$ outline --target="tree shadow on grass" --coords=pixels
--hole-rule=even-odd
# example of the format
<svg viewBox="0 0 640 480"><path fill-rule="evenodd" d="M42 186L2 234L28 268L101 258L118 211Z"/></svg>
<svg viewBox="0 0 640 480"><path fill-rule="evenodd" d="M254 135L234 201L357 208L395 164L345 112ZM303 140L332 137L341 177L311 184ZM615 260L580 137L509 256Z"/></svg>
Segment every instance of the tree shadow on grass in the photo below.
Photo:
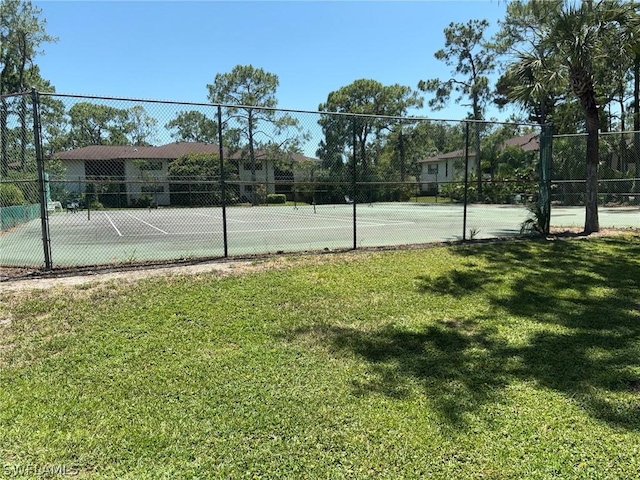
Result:
<svg viewBox="0 0 640 480"><path fill-rule="evenodd" d="M375 393L394 398L404 398L416 387L428 393L428 399L445 420L455 425L464 424L464 414L487 402L496 401L507 381L501 366L495 364L491 353L496 347L495 343L488 335L486 329L481 329L472 321L447 320L417 332L387 326L375 331L367 331L349 327L321 326L296 331L296 336L309 336L328 345L334 352L355 354L369 363L369 374L353 381L354 394L361 395Z"/></svg>
<svg viewBox="0 0 640 480"><path fill-rule="evenodd" d="M515 377L535 380L541 385L564 394L572 398L593 417L615 425L631 429L640 429L640 396L632 392L632 387L639 377L630 367L639 365L640 361L637 352L633 353L632 343L637 341L637 334L618 336L588 330L566 334L537 333L531 340L528 346L511 352L522 359L522 366L512 372Z"/></svg>
<svg viewBox="0 0 640 480"><path fill-rule="evenodd" d="M497 332L496 322L491 316L439 321L419 332L389 325L373 330L328 325L297 331L295 335L310 335L339 352L355 354L371 365L371 375L353 383L356 394L379 393L398 399L416 387L421 388L437 411L453 425L463 425L466 412L471 412L490 402L498 402L509 384L516 381L531 382L565 395L595 418L623 428L640 430L640 319L639 310L640 264L640 246L627 240L565 241L548 244L518 243L455 249L456 253L466 259L462 266L433 278L427 273L418 277L417 290L423 294L449 295L459 299L469 295L481 294L490 304L491 309L528 324L528 337L515 343Z"/></svg>
<svg viewBox="0 0 640 480"><path fill-rule="evenodd" d="M632 388L640 378L640 294L640 243L623 237L615 239L559 241L544 244L530 243L507 243L493 247L463 248L454 251L467 259L468 265L462 284L464 292L456 291L457 296L481 293L496 311L502 311L542 327L530 337L524 346L499 345L492 353L496 360L510 358L519 359L514 368L505 368L503 373L509 377L530 380L575 399L593 417L627 428L640 429L640 398ZM449 272L446 279L424 279L418 286L423 291L441 292L438 285L456 282Z"/></svg>

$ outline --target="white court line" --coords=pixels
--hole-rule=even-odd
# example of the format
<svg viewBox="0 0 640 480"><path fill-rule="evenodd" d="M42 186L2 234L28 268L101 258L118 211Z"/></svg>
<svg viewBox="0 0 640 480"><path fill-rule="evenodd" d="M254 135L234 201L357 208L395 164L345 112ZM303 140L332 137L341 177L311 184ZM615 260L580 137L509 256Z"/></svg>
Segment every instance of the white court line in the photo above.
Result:
<svg viewBox="0 0 640 480"><path fill-rule="evenodd" d="M291 213L283 212L285 213L278 212L275 217L283 217L299 219L302 218L316 219L333 220L343 222L347 222L352 223L353 221L352 217L344 218L318 215L314 214L303 214ZM251 220L239 220L227 217L227 222L244 223L242 224L251 223L261 222L268 221L274 221L266 216L266 218L258 218ZM211 218L222 219L222 217L215 216L195 212L191 215L197 215L206 217Z"/></svg>
<svg viewBox="0 0 640 480"><path fill-rule="evenodd" d="M322 227L310 227L296 228L274 229L263 229L241 230L233 230L228 232L234 234L239 233L259 233L270 232L293 231L322 230L343 229L351 228L348 226L341 226L331 227L326 226ZM367 225L359 225L362 227L373 227L392 226L405 225L403 224L369 224ZM413 224L413 222L407 222L406 225Z"/></svg>
<svg viewBox="0 0 640 480"><path fill-rule="evenodd" d="M339 222L344 222L353 223L353 216L343 217L312 213L293 213L286 212L276 214L279 216L290 218L303 218L327 220ZM376 226L381 226L383 227L395 225L412 225L416 223L415 221L401 220L394 220L386 218L367 217L360 214L358 216L358 223L363 222L371 222L371 225ZM442 212L446 216L451 215L448 213ZM462 209L460 213L462 216Z"/></svg>
<svg viewBox="0 0 640 480"><path fill-rule="evenodd" d="M303 214L287 213L277 214L284 217L300 219L300 218L311 219L318 219L334 221L353 223L353 217L346 218L313 214ZM369 226L381 226L398 225L413 224L416 222L398 221L385 219L369 218L358 216L358 223L363 222L370 222ZM382 221L386 223L378 223Z"/></svg>
<svg viewBox="0 0 640 480"><path fill-rule="evenodd" d="M308 227L297 228L269 229L232 230L227 233L231 234L245 234L258 233L296 231L326 230L345 229L351 229L347 224L342 226L330 226ZM221 234L221 231L201 231L197 232L193 231L177 233L166 233L170 236L187 235ZM389 226L414 225L414 222L404 222L406 223L390 224L371 224L359 225L362 227L380 227ZM151 236L148 234L135 234L131 235L127 235L127 237L146 237Z"/></svg>
<svg viewBox="0 0 640 480"><path fill-rule="evenodd" d="M362 219L358 218L358 226L377 226L381 227L385 226L406 225L416 224L416 222L412 221L399 221L384 219L377 219L373 218L367 219ZM307 220L326 220L347 223L347 226L351 226L353 223L353 218L344 218L325 216L318 216L314 214L307 214L297 215L293 214L291 218ZM254 222L255 223L264 223L268 220L270 224L275 222L269 219L261 219ZM336 228L332 226L326 226L324 227L314 227L317 228ZM307 228L305 227L297 229L303 230ZM295 228L289 230L296 230Z"/></svg>
<svg viewBox="0 0 640 480"><path fill-rule="evenodd" d="M111 225L115 230L118 236L122 236L122 234L116 226L109 215L105 212L103 212L106 217Z"/></svg>
<svg viewBox="0 0 640 480"><path fill-rule="evenodd" d="M196 212L193 212L192 215L197 216L202 216L208 218L212 218L218 220L222 220L222 216L205 214ZM239 223L248 223L248 221L239 220L227 217L227 221Z"/></svg>
<svg viewBox="0 0 640 480"><path fill-rule="evenodd" d="M129 213L127 213L127 215L139 221L144 224L153 228L166 235L168 235L168 232L165 231L133 215Z"/></svg>

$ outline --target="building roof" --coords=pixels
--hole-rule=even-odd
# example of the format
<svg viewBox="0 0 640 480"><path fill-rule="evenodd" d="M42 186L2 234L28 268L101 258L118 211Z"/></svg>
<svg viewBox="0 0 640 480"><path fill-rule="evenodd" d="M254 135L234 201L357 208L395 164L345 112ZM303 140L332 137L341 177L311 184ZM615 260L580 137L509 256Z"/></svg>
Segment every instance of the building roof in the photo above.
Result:
<svg viewBox="0 0 640 480"><path fill-rule="evenodd" d="M523 151L538 151L540 148L540 138L539 133L531 133L522 136L510 138L503 143L503 147L510 146L520 147ZM418 163L430 163L452 159L460 159L465 158L464 148L454 151L425 158L418 161ZM475 151L469 151L469 159L475 159Z"/></svg>
<svg viewBox="0 0 640 480"><path fill-rule="evenodd" d="M63 160L102 160L147 159L174 159L189 153L219 153L219 147L216 145L198 142L177 142L159 146L118 146L96 145L89 146L67 151L55 153L52 157Z"/></svg>
<svg viewBox="0 0 640 480"><path fill-rule="evenodd" d="M418 163L431 163L445 160L456 159L465 159L465 149L460 149L454 151L436 155L434 156L419 160L418 159ZM474 160L475 156L475 152L470 150L469 153L469 158Z"/></svg>
<svg viewBox="0 0 640 480"><path fill-rule="evenodd" d="M521 148L525 151L539 151L540 147L540 133L531 133L526 135L512 138L504 142L504 146L516 146Z"/></svg>
<svg viewBox="0 0 640 480"><path fill-rule="evenodd" d="M72 150L55 153L52 158L63 160L101 161L134 159L171 160L192 153L220 154L220 150L218 145L200 142L175 142L159 146L118 146L96 145L88 146ZM289 155L292 161L297 162L306 160L317 161L317 159L294 153ZM235 159L242 159L242 152L235 152L229 156ZM264 156L265 151L256 151L257 157ZM225 148L224 153L228 153Z"/></svg>

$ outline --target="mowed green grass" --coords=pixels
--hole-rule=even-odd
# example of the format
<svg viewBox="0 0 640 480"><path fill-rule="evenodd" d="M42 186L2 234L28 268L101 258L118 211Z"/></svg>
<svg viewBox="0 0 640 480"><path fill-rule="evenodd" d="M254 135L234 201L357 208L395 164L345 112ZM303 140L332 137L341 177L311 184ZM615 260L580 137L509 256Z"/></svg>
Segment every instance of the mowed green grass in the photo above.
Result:
<svg viewBox="0 0 640 480"><path fill-rule="evenodd" d="M429 478L456 479L637 478L640 474L640 244L635 236L583 240L535 241L467 245L416 250L279 258L258 263L255 269L224 276L217 274L155 278L128 284L95 284L5 296L0 312L0 476L74 474L79 478L157 479L236 478Z"/></svg>

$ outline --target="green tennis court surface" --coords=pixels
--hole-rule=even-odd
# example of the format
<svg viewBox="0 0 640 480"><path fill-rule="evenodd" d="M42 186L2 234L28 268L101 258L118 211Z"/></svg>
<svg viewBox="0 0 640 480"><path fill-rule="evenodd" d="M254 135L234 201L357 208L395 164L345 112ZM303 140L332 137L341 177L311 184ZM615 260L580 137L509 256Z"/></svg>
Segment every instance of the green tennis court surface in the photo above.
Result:
<svg viewBox="0 0 640 480"><path fill-rule="evenodd" d="M228 254L235 255L348 248L357 247L371 247L460 240L463 234L463 206L449 204L384 203L372 205L361 204L356 207L356 225L355 230L353 205L289 206L232 207L226 209ZM161 260L216 257L224 255L223 213L222 208L204 208L176 209L169 208L156 210L134 209L50 214L51 263L55 266L71 266ZM477 239L519 235L521 223L529 216L526 207L509 205L470 205L467 210L466 237ZM40 219L36 219L0 235L0 264L7 266L41 266L44 262ZM640 227L640 208L608 208L600 207L600 227ZM584 207L553 207L551 226L582 226L584 219Z"/></svg>

